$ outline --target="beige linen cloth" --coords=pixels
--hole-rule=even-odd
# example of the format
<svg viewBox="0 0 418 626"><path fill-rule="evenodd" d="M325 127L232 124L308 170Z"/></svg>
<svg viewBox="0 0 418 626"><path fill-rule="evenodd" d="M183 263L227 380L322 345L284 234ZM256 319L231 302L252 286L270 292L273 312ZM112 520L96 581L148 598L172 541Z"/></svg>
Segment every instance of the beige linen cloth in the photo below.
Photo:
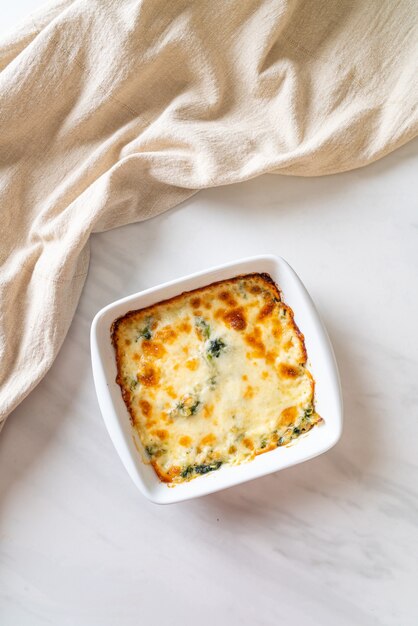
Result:
<svg viewBox="0 0 418 626"><path fill-rule="evenodd" d="M362 166L389 153L418 134L418 0L162 0L62 0L43 7L0 45L0 422L28 394L50 368L71 322L89 266L89 234L150 217L174 206L201 188L238 182L268 172L307 176L330 174Z"/></svg>

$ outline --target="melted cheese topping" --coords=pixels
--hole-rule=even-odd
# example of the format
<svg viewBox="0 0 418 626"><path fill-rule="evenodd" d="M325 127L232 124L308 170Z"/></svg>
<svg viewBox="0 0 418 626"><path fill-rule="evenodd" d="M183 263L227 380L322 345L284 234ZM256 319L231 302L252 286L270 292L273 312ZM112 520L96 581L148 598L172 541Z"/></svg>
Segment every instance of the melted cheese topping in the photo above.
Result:
<svg viewBox="0 0 418 626"><path fill-rule="evenodd" d="M162 481L178 483L220 468L222 464L237 464L290 442L322 419L314 412L314 381L306 366L304 339L294 322L292 310L282 302L278 288L267 274L251 274L213 284L141 310L131 312L114 322L112 332L118 367L117 381L130 414L150 461Z"/></svg>

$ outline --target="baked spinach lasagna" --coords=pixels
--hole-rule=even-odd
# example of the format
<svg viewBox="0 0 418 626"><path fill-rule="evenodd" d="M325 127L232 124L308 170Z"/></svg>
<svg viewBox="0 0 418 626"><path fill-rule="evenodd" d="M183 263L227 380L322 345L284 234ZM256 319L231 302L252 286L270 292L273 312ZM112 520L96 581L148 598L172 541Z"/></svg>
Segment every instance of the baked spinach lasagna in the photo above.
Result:
<svg viewBox="0 0 418 626"><path fill-rule="evenodd" d="M215 283L143 309L130 312L116 320L112 327L112 339L116 354L118 383L131 418L149 460L161 480L168 483L180 483L219 469L223 465L236 465L287 444L309 430L321 420L314 408L314 381L306 365L307 357L303 336L295 323L292 310L283 302L278 288L268 274L248 274Z"/></svg>

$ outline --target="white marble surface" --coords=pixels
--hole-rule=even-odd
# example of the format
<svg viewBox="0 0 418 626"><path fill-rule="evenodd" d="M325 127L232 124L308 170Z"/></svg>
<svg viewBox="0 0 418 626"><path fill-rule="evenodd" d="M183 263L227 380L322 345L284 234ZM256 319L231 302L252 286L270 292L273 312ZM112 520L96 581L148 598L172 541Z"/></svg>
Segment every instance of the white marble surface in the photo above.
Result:
<svg viewBox="0 0 418 626"><path fill-rule="evenodd" d="M69 625L100 626L151 624L158 626L266 625L309 626L415 626L418 622L418 324L418 140L370 167L337 176L313 179L267 176L240 185L204 191L176 209L150 221L94 236L90 271L77 314L58 359L44 381L10 417L0 437L0 624L7 626ZM345 404L345 430L341 441L332 451L310 462L203 499L166 507L149 504L137 491L122 466L103 425L95 397L89 359L89 327L95 312L107 303L126 294L201 268L241 256L266 252L284 255L301 275L323 315L333 342L341 372Z"/></svg>

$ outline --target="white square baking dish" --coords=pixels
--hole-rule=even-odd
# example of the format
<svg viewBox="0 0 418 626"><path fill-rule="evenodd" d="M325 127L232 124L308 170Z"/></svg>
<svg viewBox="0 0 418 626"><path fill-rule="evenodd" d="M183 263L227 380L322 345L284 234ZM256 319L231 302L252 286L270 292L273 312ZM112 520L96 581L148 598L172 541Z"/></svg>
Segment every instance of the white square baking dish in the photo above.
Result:
<svg viewBox="0 0 418 626"><path fill-rule="evenodd" d="M328 450L339 440L342 428L342 400L338 371L330 341L312 301L304 286L294 271L284 259L270 255L242 259L184 277L126 297L108 305L98 312L93 321L91 331L91 346L93 374L99 404L107 429L115 447L126 469L139 490L153 502L161 504L172 503L208 494L279 470L310 459ZM324 422L296 440L291 444L258 456L248 463L236 466L223 466L217 471L199 477L189 482L170 486L160 481L151 465L144 462L146 456L141 443L130 423L130 417L115 379L117 374L114 350L111 341L111 326L113 321L129 311L146 307L184 292L239 275L253 272L268 273L277 284L285 301L293 310L296 323L304 335L308 357L308 365L315 380L316 411L323 417Z"/></svg>

